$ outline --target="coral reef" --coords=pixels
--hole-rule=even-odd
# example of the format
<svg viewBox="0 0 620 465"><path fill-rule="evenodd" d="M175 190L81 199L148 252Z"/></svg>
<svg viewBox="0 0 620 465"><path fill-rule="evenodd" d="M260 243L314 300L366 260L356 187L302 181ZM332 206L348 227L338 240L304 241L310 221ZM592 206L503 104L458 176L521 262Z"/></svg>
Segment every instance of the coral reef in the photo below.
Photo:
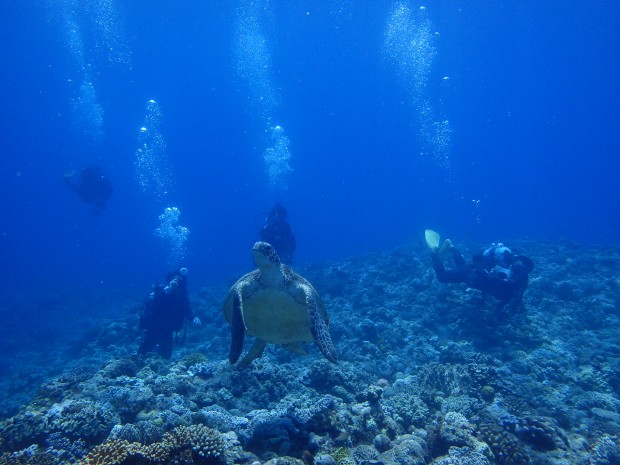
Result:
<svg viewBox="0 0 620 465"><path fill-rule="evenodd" d="M98 445L81 460L80 465L117 465L133 463L152 464L168 463L173 464L206 464L213 465L226 464L226 442L220 433L202 425L193 425L188 427L180 426L165 434L161 442L145 445L135 442L130 442L124 439L112 439Z"/></svg>
<svg viewBox="0 0 620 465"><path fill-rule="evenodd" d="M202 289L192 296L192 305L205 324L188 330L186 344L176 346L172 360L134 355L137 344L137 311L128 305L111 320L88 324L79 338L79 326L72 326L71 352L55 352L57 359L40 356L50 373L37 372L35 361L0 380L0 390L6 394L0 419L0 465L9 464L230 464L237 463L341 465L398 464L468 465L575 464L609 465L620 462L620 348L616 341L620 325L617 271L620 267L620 250L578 247L568 243L515 243L537 262L522 308L510 315L494 315L494 302L461 285L443 285L435 281L426 250L417 244L336 263L315 264L300 270L318 289L330 313L332 337L343 359L335 366L312 350L302 357L272 345L248 368L240 371L226 362L230 332L220 313L226 287ZM39 387L28 397L10 395L24 371L35 373L28 379Z"/></svg>

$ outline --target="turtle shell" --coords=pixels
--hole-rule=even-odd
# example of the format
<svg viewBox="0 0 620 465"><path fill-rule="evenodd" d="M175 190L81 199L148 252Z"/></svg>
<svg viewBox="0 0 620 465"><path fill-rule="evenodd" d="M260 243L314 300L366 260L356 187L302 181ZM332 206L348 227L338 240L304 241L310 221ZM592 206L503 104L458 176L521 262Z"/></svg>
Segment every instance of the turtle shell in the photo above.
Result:
<svg viewBox="0 0 620 465"><path fill-rule="evenodd" d="M224 303L223 312L227 321L231 324L233 307L233 297L238 288L242 287L242 311L247 334L270 343L281 344L314 340L310 330L310 320L303 286L309 287L317 303L318 309L323 319L328 323L328 316L322 300L312 285L304 278L287 268L283 272L283 279L266 281L262 279L260 270L256 270L243 276L231 288Z"/></svg>

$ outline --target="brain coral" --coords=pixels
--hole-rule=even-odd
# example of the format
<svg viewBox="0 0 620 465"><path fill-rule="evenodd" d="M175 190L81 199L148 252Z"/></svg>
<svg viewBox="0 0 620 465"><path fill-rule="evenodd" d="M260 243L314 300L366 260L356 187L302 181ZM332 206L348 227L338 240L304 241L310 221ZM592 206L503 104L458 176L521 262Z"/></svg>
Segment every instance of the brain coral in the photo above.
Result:
<svg viewBox="0 0 620 465"><path fill-rule="evenodd" d="M488 444L494 455L498 465L522 465L530 463L530 458L518 441L516 437L486 417L480 421L478 426L477 433L480 439Z"/></svg>

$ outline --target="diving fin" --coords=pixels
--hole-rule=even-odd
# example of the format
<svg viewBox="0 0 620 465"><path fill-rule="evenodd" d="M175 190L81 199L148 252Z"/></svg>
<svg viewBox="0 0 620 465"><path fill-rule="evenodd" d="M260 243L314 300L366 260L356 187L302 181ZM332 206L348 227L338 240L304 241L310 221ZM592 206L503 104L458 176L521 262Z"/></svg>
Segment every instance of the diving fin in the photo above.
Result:
<svg viewBox="0 0 620 465"><path fill-rule="evenodd" d="M440 241L440 235L436 232L432 230L426 228L425 233L425 238L427 245L432 251L436 251L438 249Z"/></svg>

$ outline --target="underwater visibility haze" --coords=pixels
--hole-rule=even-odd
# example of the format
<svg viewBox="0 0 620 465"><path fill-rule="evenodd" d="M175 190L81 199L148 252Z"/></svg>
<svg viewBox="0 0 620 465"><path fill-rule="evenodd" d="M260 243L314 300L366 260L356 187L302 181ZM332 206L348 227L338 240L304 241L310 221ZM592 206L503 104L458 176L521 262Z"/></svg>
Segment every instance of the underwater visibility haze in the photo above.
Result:
<svg viewBox="0 0 620 465"><path fill-rule="evenodd" d="M87 459L92 447L114 437L130 440L127 424L136 430L135 442L156 443L180 426L215 428L230 447L222 463L249 463L289 456L312 463L446 463L522 463L620 463L620 356L611 334L618 329L620 154L620 73L619 4L615 2L522 2L377 0L153 2L105 0L40 0L2 3L0 138L1 327L0 400L2 463L24 463L22 450L35 443L63 463ZM221 311L228 288L255 266L251 250L274 204L284 205L297 242L292 267L313 284L330 314L332 338L342 361L332 367L311 344L306 358L273 348L251 365L243 396L232 387L239 375L227 362L230 331ZM434 229L469 255L495 241L512 245L535 262L519 321L469 320L457 309L473 309L469 287L436 282L423 230ZM176 345L172 361L133 359L139 338L137 314L153 283L186 266L190 298L203 326L187 329L186 345ZM26 420L18 415L38 394L55 406L83 402L51 392L67 366L78 380L64 388L108 393L92 397L101 427L87 437L59 426L31 435L15 433ZM571 391L570 409L557 414L550 391L521 411L516 405L532 394L510 390L529 376L559 392ZM110 393L123 372L128 386L142 383L141 394L125 394L136 404L121 413ZM591 345L583 331L606 343L585 362L577 355L579 344ZM456 440L437 423L436 416L477 433ZM503 435L514 462L492 447L492 434ZM573 382L569 371L594 370L587 382ZM293 402L286 394L316 400L314 408ZM522 431L543 430L544 445ZM249 393L262 378L276 386ZM457 375L459 362L472 371L466 381ZM549 366L553 358L570 359L572 366ZM295 414L281 424L278 415L287 408ZM286 368L299 379L284 382ZM418 451L401 458L398 448ZM160 430L146 434L149 421ZM589 311L595 322L579 320Z"/></svg>
<svg viewBox="0 0 620 465"><path fill-rule="evenodd" d="M167 245L152 234L165 207L180 208L180 223L189 228L186 259L200 279L216 280L247 266L247 254L266 213L277 199L287 207L299 240L298 262L313 262L396 245L418 237L421 229L433 227L481 242L507 237L562 238L583 242L610 243L618 237L618 222L608 203L617 196L617 115L618 41L612 28L619 11L611 4L558 6L521 3L517 6L439 2L427 5L403 2L210 2L206 4L156 2L148 5L108 1L78 3L67 0L1 6L6 20L1 45L4 58L3 134L3 285L10 289L52 288L66 284L91 287L101 282L106 294L134 280L140 285L151 280L152 270L166 266ZM61 183L62 173L92 165L99 165L114 183L114 193L104 214L95 218ZM145 141L151 154L139 153Z"/></svg>

